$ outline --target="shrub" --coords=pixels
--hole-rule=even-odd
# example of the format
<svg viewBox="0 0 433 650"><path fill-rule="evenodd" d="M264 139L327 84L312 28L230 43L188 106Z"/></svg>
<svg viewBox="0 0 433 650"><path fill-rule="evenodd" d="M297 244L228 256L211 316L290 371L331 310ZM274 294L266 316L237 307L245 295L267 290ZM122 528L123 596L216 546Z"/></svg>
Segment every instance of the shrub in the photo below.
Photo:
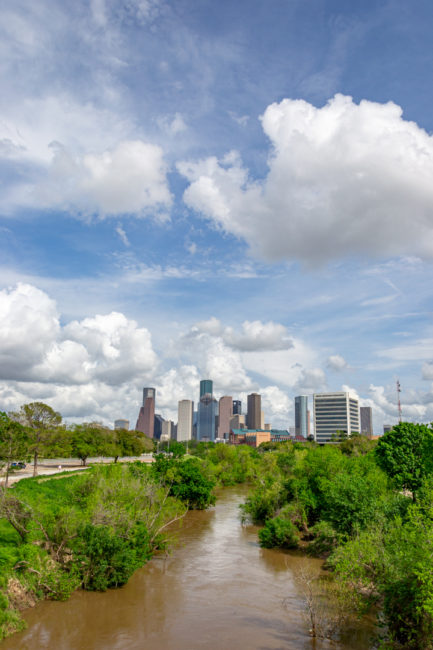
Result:
<svg viewBox="0 0 433 650"><path fill-rule="evenodd" d="M176 463L173 474L173 482L170 491L171 495L186 503L190 509L205 509L214 504L216 499L212 492L215 485L214 481L207 477L199 461L194 458L190 458L182 462Z"/></svg>
<svg viewBox="0 0 433 650"><path fill-rule="evenodd" d="M284 495L280 482L275 482L267 487L258 486L247 498L244 504L241 505L242 516L243 520L250 518L253 523L258 524L265 523L267 519L273 517L284 502Z"/></svg>
<svg viewBox="0 0 433 650"><path fill-rule="evenodd" d="M289 520L279 517L275 517L272 519L267 521L264 527L259 532L260 546L267 548L279 547L282 548L297 548L299 540L299 533L294 524Z"/></svg>
<svg viewBox="0 0 433 650"><path fill-rule="evenodd" d="M126 540L113 533L108 527L86 524L80 532L80 537L77 546L77 559L80 566L83 587L88 590L95 590L104 591L111 587L117 587L125 584L138 566L135 552Z"/></svg>
<svg viewBox="0 0 433 650"><path fill-rule="evenodd" d="M336 532L330 523L326 521L320 521L310 529L310 533L314 536L308 547L308 552L313 555L320 556L331 552L335 548L336 548L341 541L342 536Z"/></svg>

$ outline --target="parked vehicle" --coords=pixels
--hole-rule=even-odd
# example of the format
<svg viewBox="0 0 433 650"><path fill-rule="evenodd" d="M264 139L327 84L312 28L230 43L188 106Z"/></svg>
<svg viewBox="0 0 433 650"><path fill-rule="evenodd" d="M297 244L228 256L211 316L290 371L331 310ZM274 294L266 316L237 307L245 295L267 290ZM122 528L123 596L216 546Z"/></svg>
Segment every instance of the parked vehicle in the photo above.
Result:
<svg viewBox="0 0 433 650"><path fill-rule="evenodd" d="M21 461L16 461L18 462L12 462L10 466L11 469L25 469L27 464Z"/></svg>

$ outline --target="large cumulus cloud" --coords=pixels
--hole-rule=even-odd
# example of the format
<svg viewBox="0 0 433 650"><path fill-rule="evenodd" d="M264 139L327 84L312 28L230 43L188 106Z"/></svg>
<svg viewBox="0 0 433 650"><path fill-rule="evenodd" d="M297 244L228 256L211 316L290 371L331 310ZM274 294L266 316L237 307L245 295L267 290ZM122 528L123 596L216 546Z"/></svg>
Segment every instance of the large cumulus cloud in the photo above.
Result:
<svg viewBox="0 0 433 650"><path fill-rule="evenodd" d="M72 322L62 327L55 302L44 292L31 285L20 284L15 288L0 291L0 379L33 382L67 384L85 384L96 381L117 386L136 379L149 377L157 368L157 358L152 346L151 336L147 328L140 328L135 321L127 319L123 314L116 312Z"/></svg>
<svg viewBox="0 0 433 650"><path fill-rule="evenodd" d="M337 95L321 108L317 108L305 101L288 99L269 105L262 117L263 128L271 143L268 174L263 181L252 180L237 154L231 153L221 160L213 157L197 162L182 162L177 167L190 183L184 194L185 203L226 231L246 240L253 252L268 259L299 259L312 264L356 254L387 255L415 254L427 257L433 256L433 188L431 182L433 171L433 138L415 124L403 119L401 108L391 102L381 104L365 100L356 105L350 97Z"/></svg>

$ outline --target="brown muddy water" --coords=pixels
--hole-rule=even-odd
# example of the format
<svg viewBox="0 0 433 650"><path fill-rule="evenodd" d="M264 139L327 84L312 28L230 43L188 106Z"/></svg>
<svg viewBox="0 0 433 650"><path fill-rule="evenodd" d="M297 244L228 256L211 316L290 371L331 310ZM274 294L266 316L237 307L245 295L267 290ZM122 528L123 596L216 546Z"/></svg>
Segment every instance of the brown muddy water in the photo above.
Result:
<svg viewBox="0 0 433 650"><path fill-rule="evenodd" d="M208 511L194 511L187 514L178 536L178 542L171 555L154 557L143 569L137 571L126 586L103 593L78 591L66 602L42 602L24 615L29 628L0 644L1 650L51 649L56 650L196 650L204 648L211 650L251 649L256 650L321 650L329 647L338 650L364 650L370 647L371 627L366 625L346 632L339 642L311 641L303 613L304 602L297 574L302 567L320 571L321 562L295 553L261 549L257 542L257 527L240 525L239 506L246 494L245 488L225 488L220 492L216 507Z"/></svg>

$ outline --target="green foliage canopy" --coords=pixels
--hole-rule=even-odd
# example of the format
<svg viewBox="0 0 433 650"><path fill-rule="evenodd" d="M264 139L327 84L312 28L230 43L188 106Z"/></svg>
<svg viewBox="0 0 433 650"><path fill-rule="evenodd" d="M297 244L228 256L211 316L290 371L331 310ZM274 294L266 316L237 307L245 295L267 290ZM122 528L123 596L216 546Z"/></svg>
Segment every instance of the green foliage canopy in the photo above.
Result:
<svg viewBox="0 0 433 650"><path fill-rule="evenodd" d="M433 474L433 432L431 428L423 424L416 424L404 422L396 426L379 439L375 452L377 463L393 480L397 488L410 490L415 496L425 478Z"/></svg>

